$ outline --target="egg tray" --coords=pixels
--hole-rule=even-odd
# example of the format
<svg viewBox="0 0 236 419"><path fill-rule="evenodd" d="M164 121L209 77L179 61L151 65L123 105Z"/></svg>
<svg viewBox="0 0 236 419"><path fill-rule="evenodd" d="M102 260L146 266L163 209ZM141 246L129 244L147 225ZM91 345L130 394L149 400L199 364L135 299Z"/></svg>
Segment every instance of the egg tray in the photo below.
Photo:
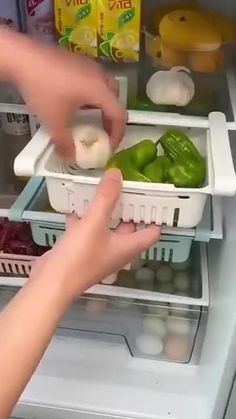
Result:
<svg viewBox="0 0 236 419"><path fill-rule="evenodd" d="M200 307L190 306L182 306L160 303L155 304L113 297L108 298L94 295L89 295L81 298L64 318L60 326L64 328L72 328L77 330L93 332L114 336L122 336L126 343L132 356L155 360L168 361L183 363L196 363L199 353L199 348L201 345L198 339L198 331L200 338L202 328L205 321Z"/></svg>
<svg viewBox="0 0 236 419"><path fill-rule="evenodd" d="M53 246L58 238L61 236L65 229L65 215L54 213L50 208L48 197L47 189L44 178L37 177L30 180L12 207L9 212L9 218L11 221L30 222L33 239L35 243L41 246ZM179 262L183 262L188 259L193 241L195 238L195 231L193 230L183 235L174 234L171 230L166 233L162 234L160 242L143 253L142 258L148 260L154 260ZM200 234L201 227L196 235L200 237L200 239L208 241L211 235L211 206L208 201L204 217L201 226L206 235ZM191 236L187 235L191 232Z"/></svg>

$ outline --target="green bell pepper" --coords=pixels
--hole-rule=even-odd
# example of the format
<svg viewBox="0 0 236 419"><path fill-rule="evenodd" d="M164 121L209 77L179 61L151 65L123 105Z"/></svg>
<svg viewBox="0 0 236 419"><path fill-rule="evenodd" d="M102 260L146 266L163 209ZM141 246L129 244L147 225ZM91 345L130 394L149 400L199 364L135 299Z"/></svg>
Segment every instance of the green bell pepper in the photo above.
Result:
<svg viewBox="0 0 236 419"><path fill-rule="evenodd" d="M126 149L122 150L114 155L108 162L106 168L118 168L121 172L124 180L136 181L141 182L151 182L151 179L150 179L142 173L143 168L155 159L157 150L155 143L150 140L144 140L133 146Z"/></svg>
<svg viewBox="0 0 236 419"><path fill-rule="evenodd" d="M176 129L167 131L159 140L158 143L160 143L167 157L172 163L166 172L166 178L167 182L171 183L178 187L194 188L201 187L205 180L206 174L206 161L200 154L197 149L186 134Z"/></svg>
<svg viewBox="0 0 236 419"><path fill-rule="evenodd" d="M143 174L149 178L152 182L156 182L161 183L166 181L166 172L170 166L171 164L170 160L165 156L157 156L152 162L145 166L143 170Z"/></svg>

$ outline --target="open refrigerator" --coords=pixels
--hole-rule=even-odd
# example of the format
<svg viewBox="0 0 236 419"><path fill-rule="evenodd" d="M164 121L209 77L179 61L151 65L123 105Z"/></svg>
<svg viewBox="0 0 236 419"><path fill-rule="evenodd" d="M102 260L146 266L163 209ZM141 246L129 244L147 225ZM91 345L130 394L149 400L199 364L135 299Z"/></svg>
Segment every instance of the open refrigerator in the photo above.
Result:
<svg viewBox="0 0 236 419"><path fill-rule="evenodd" d="M179 109L142 109L132 106L134 92L145 77L150 71L145 62L140 65L115 69L120 86L120 98L129 109L129 122L126 141L132 141L135 135L158 135L171 126L188 130L208 160L208 183L198 194L184 190L176 198L182 202L169 210L157 211L162 204L164 209L170 205L162 201L168 194L173 197L171 186L167 185L160 197L151 187L138 194L135 184L125 185L122 204L117 210L113 222L118 218L146 223L155 222L164 224L160 243L143 254L130 271L121 271L115 284L98 284L87 291L71 308L61 322L42 361L23 394L13 414L16 419L95 418L224 419L236 375L235 347L236 343L236 265L235 261L236 237L235 197L236 179L232 161L236 160L236 64L232 50L232 62L224 70L205 76L195 76L204 89L219 87L220 101L209 115L195 110L182 114ZM0 153L0 216L18 223L23 221L30 226L33 239L37 245L47 248L53 245L65 229L65 213L79 208L82 214L92 197L97 180L93 178L88 181L79 174L77 181L71 183L71 174L52 153L47 133L41 128L36 116L31 115L24 104L14 103L10 99L0 102L0 113L28 115L32 140L15 159L15 170L25 185L14 193L7 183L8 164L4 158L4 152ZM26 281L36 256L0 253L0 304L2 309ZM232 0L208 1L207 6L236 21L236 8ZM100 118L94 111L82 112L82 119ZM148 2L147 13L151 14L158 2L154 0ZM51 209L52 202L60 213ZM5 141L2 132L0 146Z"/></svg>

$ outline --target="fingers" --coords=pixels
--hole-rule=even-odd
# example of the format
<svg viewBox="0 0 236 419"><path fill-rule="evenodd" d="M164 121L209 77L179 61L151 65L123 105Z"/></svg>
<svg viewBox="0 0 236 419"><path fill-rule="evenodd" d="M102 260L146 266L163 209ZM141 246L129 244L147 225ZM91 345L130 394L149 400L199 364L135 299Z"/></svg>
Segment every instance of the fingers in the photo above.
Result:
<svg viewBox="0 0 236 419"><path fill-rule="evenodd" d="M112 144L115 148L119 144L123 137L127 120L127 112L116 97L113 92L108 89L104 90L106 91L101 92L100 103L100 107L103 113L104 122L104 126L108 133L111 139Z"/></svg>
<svg viewBox="0 0 236 419"><path fill-rule="evenodd" d="M130 222L121 222L117 228L116 229L116 234L127 234L134 233L136 228L135 224Z"/></svg>
<svg viewBox="0 0 236 419"><path fill-rule="evenodd" d="M109 88L115 95L117 98L119 95L119 83L112 74L108 73L107 72L106 77L107 84Z"/></svg>
<svg viewBox="0 0 236 419"><path fill-rule="evenodd" d="M119 237L120 244L123 252L129 255L130 260L137 256L146 250L159 241L161 232L161 227L152 225L144 229L138 231L132 234L126 235L124 239L124 237Z"/></svg>
<svg viewBox="0 0 236 419"><path fill-rule="evenodd" d="M71 214L66 217L66 231L70 229L74 229L72 228L77 224L78 224L79 219L78 218L75 214Z"/></svg>
<svg viewBox="0 0 236 419"><path fill-rule="evenodd" d="M70 160L74 160L75 156L75 148L73 140L71 133L62 131L60 136L54 134L52 140L55 146L56 150L56 151L62 158Z"/></svg>
<svg viewBox="0 0 236 419"><path fill-rule="evenodd" d="M108 226L110 221L111 215L119 198L121 193L122 183L122 177L120 171L116 169L111 169L105 173L98 186L97 190L96 195L86 215L86 218L89 218L91 222L94 221L100 225L104 228L105 225Z"/></svg>
<svg viewBox="0 0 236 419"><path fill-rule="evenodd" d="M53 144L55 144L56 150L63 158L74 160L75 156L75 147L72 135L72 120L73 114L72 110L70 106L64 106L57 110L57 114L53 109L47 117L48 123L48 128L51 134Z"/></svg>

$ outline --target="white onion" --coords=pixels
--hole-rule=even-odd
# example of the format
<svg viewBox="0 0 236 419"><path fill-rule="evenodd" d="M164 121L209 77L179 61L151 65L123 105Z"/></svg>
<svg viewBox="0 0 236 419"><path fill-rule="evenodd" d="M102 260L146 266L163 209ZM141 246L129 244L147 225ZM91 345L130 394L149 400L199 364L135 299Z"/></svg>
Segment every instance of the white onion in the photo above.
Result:
<svg viewBox="0 0 236 419"><path fill-rule="evenodd" d="M153 103L157 104L168 105L185 106L191 101L194 96L195 92L195 87L193 81L188 73L190 71L184 67L173 67L171 70L159 71L153 74L149 80L146 87L146 93L148 97Z"/></svg>
<svg viewBox="0 0 236 419"><path fill-rule="evenodd" d="M111 155L111 149L110 140L108 134L102 129L94 125L76 125L73 130L73 137L75 146L76 162L80 168L85 169L100 169L104 168Z"/></svg>

